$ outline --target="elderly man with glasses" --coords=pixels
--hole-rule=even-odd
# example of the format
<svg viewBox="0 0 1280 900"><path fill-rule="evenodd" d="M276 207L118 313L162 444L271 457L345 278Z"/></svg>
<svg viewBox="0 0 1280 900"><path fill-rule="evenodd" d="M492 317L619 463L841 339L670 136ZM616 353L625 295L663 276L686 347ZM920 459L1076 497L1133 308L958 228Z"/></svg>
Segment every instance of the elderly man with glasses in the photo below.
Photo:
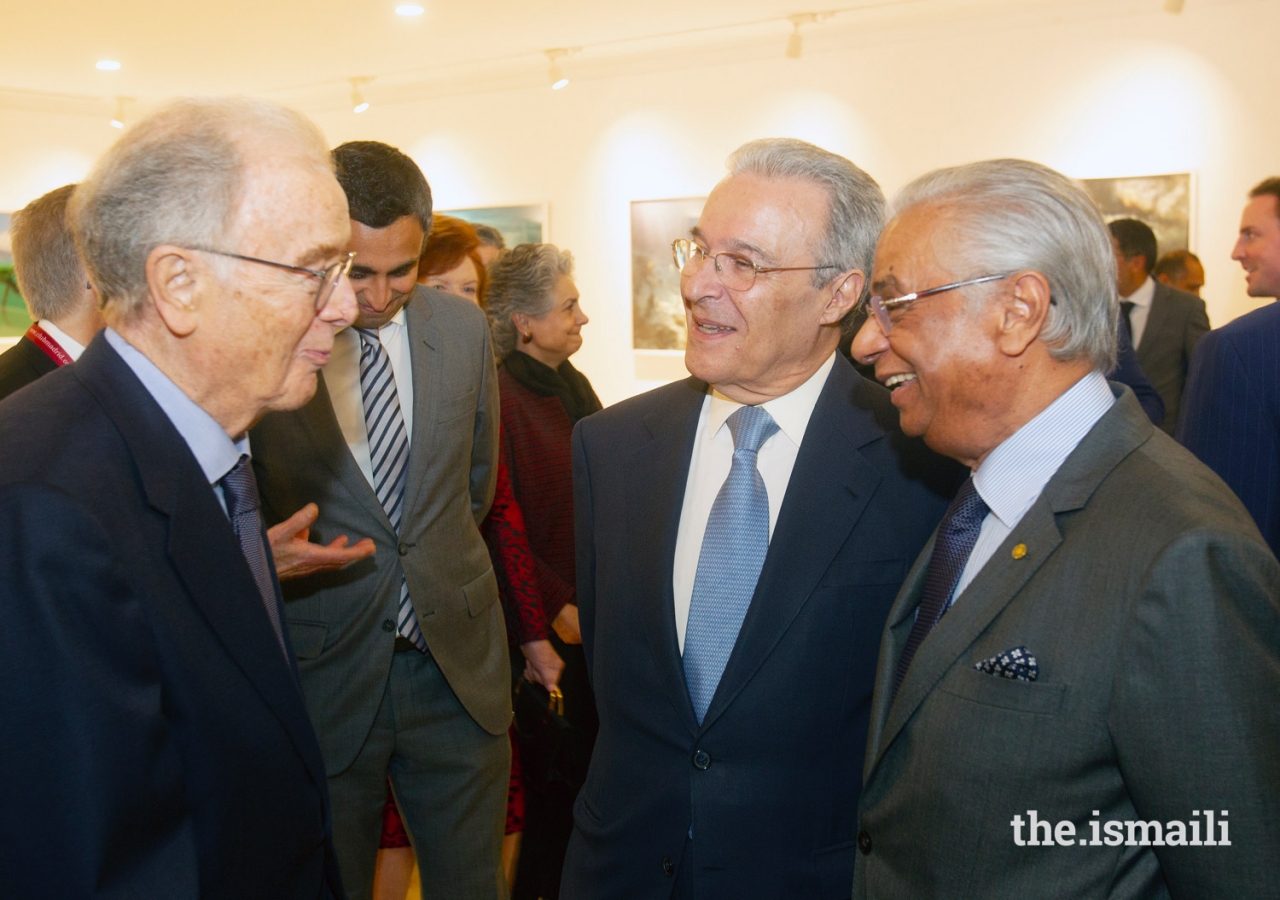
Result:
<svg viewBox="0 0 1280 900"><path fill-rule="evenodd" d="M297 408L311 397L339 330L356 318L355 294L344 276L350 265L347 205L318 129L296 113L262 102L206 100L175 102L132 126L76 190L70 211L75 239L108 323L75 364L59 369L0 404L0 586L0 715L5 737L0 742L0 892L14 897L319 898L344 896L332 844L325 766L306 710L261 516L246 432L266 411Z"/></svg>
<svg viewBox="0 0 1280 900"><path fill-rule="evenodd" d="M580 616L601 725L589 774L578 801L561 896L603 898L848 897L853 868L860 772L879 636L893 596L957 485L954 468L899 432L887 390L858 375L836 348L863 289L882 219L883 195L873 180L846 159L797 140L766 140L747 144L730 157L730 174L714 189L691 236L674 243L689 331L685 363L694 377L643 395L581 420L574 440Z"/></svg>
<svg viewBox="0 0 1280 900"><path fill-rule="evenodd" d="M859 816L856 898L1280 897L1275 860L1280 838L1274 810L1280 782L1280 568L1238 500L1210 471L1149 421L1128 389L1105 380L1116 354L1117 302L1111 241L1097 209L1075 183L1036 163L1002 159L930 173L902 191L875 255L869 318L856 336L852 350L891 391L904 431L972 470L889 613L878 667Z"/></svg>

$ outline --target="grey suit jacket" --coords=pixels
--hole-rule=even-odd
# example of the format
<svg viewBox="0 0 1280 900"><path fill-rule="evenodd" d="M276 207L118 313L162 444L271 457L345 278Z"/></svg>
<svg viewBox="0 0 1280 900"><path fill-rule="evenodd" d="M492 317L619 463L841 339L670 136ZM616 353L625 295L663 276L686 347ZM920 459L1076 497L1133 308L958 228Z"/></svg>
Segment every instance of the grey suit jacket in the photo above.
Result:
<svg viewBox="0 0 1280 900"><path fill-rule="evenodd" d="M487 731L498 736L508 728L511 716L509 666L504 620L491 561L477 526L487 512L495 484L499 418L495 368L485 316L473 303L419 286L405 308L414 382L414 410L401 532L397 535L345 442L323 381L312 401L297 411L269 415L251 432L251 443L266 519L275 523L313 500L321 510L311 538L325 544L340 534L374 539L376 555L341 570L284 583L287 618L308 705L330 775L351 765L372 724L390 670L402 572L430 651L466 711Z"/></svg>
<svg viewBox="0 0 1280 900"><path fill-rule="evenodd" d="M1165 417L1161 426L1167 434L1173 435L1177 426L1182 396L1196 342L1210 329L1205 302L1200 298L1155 281L1155 291L1137 354L1142 369L1165 404Z"/></svg>
<svg viewBox="0 0 1280 900"><path fill-rule="evenodd" d="M1213 473L1153 426L1127 391L1067 459L1013 532L921 645L892 706L892 679L919 602L933 541L924 548L891 610L882 643L869 731L854 898L976 898L1280 898L1280 640L1280 568L1238 500ZM1106 821L1203 821L1203 810L1228 811L1230 847L1106 846ZM1069 821L1089 846L1016 846L1012 821L1032 810L1049 822ZM974 669L977 662L1025 646L1038 660L1038 680L1014 681ZM1104 846L1092 846L1094 821L1099 822Z"/></svg>

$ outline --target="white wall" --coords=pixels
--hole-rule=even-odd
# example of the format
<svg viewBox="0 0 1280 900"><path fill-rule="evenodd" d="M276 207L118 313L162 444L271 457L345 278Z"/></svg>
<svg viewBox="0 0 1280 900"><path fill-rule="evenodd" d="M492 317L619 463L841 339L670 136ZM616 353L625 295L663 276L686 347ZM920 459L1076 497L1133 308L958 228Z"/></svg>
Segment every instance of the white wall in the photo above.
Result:
<svg viewBox="0 0 1280 900"><path fill-rule="evenodd" d="M740 143L759 136L790 135L810 140L854 159L890 192L930 168L994 156L1031 157L1079 178L1194 171L1197 195L1191 243L1205 262L1210 318L1216 326L1256 306L1230 253L1247 189L1266 175L1280 174L1280 114L1273 71L1275 35L1280 34L1280 2L1273 0L1188 1L1183 16L1135 11L1116 4L1083 6L1064 22L954 21L869 32L810 30L803 60L787 60L778 52L709 53L716 64L704 64L697 48L619 73L600 69L554 94L541 83L529 88L378 106L361 116L333 111L314 115L333 142L369 137L395 143L419 161L431 182L439 208L550 202L550 239L576 253L583 306L592 318L576 360L607 404L684 372L679 360L630 351L629 201L705 194L722 175L724 157ZM77 178L114 135L102 123L19 112L12 114L21 143L0 143L0 209L14 209L58 183Z"/></svg>

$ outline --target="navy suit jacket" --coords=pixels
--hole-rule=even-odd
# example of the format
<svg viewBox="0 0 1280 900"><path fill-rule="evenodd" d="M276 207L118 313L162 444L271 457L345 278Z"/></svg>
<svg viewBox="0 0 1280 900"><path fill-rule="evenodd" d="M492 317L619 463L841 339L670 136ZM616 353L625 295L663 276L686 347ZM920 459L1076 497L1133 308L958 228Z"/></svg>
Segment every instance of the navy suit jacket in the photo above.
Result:
<svg viewBox="0 0 1280 900"><path fill-rule="evenodd" d="M1184 399L1184 411L1176 438L1219 475L1243 502L1274 553L1280 556L1280 304L1271 303L1203 336L1196 349Z"/></svg>
<svg viewBox="0 0 1280 900"><path fill-rule="evenodd" d="M9 349L0 354L0 400L58 368L57 363L52 359L34 342L24 336Z"/></svg>
<svg viewBox="0 0 1280 900"><path fill-rule="evenodd" d="M565 865L562 896L570 898L667 898L678 878L683 895L710 898L848 897L851 891L860 777L880 634L899 585L941 516L962 472L901 433L887 390L859 375L840 357L818 399L797 458L751 606L710 707L699 726L688 696L677 639L672 580L675 545L697 424L707 385L692 379L660 388L581 420L574 433L578 598L583 636L601 724L588 776L575 807L575 828Z"/></svg>
<svg viewBox="0 0 1280 900"><path fill-rule="evenodd" d="M132 371L100 334L80 358L0 404L0 580L0 780L0 894L26 898L150 897L243 900L343 896L329 838L329 810L324 768L291 661L282 653L232 528L188 446Z"/></svg>

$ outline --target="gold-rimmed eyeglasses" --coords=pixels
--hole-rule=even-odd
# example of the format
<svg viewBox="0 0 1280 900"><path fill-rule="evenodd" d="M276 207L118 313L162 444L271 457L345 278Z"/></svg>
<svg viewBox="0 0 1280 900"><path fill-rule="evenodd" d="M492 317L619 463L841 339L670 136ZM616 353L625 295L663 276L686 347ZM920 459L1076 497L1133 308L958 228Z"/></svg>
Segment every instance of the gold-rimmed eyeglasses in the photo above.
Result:
<svg viewBox="0 0 1280 900"><path fill-rule="evenodd" d="M778 267L759 266L747 257L733 252L709 253L692 240L682 238L673 241L672 248L675 263L682 276L691 277L700 269L704 261L710 258L714 263L716 272L722 284L728 289L734 291L745 291L754 286L757 275L777 272L796 271L808 271L840 268L834 265Z"/></svg>
<svg viewBox="0 0 1280 900"><path fill-rule="evenodd" d="M324 309L341 279L348 274L353 264L356 252L348 252L343 258L322 270L312 269L204 247L189 247L188 249L260 264L309 275L320 280L314 302L314 308L318 312Z"/></svg>

